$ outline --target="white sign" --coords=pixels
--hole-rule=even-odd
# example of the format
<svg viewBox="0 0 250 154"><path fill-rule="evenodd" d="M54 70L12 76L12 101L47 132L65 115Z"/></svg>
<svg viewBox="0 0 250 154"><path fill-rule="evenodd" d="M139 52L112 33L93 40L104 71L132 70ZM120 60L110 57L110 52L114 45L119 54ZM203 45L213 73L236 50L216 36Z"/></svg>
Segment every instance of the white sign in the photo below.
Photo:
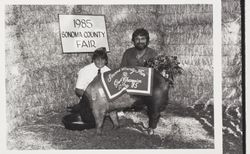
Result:
<svg viewBox="0 0 250 154"><path fill-rule="evenodd" d="M106 47L106 50L109 51L109 46L108 44L106 28L104 16L100 15L59 15L60 32L60 36L62 44L63 52L65 53L86 52L92 52L96 49L102 47Z"/></svg>

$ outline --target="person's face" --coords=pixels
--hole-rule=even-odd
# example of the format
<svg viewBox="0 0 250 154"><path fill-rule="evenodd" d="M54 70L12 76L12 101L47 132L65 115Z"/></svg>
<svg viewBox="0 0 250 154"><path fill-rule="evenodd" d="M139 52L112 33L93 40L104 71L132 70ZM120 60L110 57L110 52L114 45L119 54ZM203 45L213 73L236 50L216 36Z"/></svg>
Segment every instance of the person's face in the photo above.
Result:
<svg viewBox="0 0 250 154"><path fill-rule="evenodd" d="M135 37L134 40L134 44L135 48L139 49L137 50L142 50L146 48L147 46L147 41L146 36L141 36L139 35Z"/></svg>
<svg viewBox="0 0 250 154"><path fill-rule="evenodd" d="M96 67L101 68L105 66L106 60L102 58L99 57L95 59L94 62L96 66Z"/></svg>

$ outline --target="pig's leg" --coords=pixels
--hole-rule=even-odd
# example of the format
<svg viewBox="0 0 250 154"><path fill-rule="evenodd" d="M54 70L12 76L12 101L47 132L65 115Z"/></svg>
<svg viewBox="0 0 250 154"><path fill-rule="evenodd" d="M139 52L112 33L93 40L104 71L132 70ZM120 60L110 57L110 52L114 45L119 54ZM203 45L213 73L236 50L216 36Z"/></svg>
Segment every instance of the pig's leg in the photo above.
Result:
<svg viewBox="0 0 250 154"><path fill-rule="evenodd" d="M154 104L150 106L149 107L148 111L149 121L149 127L153 129L155 129L157 126L158 121L160 117L160 111L159 106L155 106L155 104Z"/></svg>
<svg viewBox="0 0 250 154"><path fill-rule="evenodd" d="M100 110L96 109L95 110L94 108L93 113L95 119L96 125L96 131L97 135L101 135L102 131L102 127L105 115L105 111Z"/></svg>
<svg viewBox="0 0 250 154"><path fill-rule="evenodd" d="M168 84L163 84L165 85L159 85L155 87L154 88L153 96L152 96L147 105L148 105L148 109L149 123L149 128L151 129L155 129L159 120L160 116L160 112L164 110L166 105L167 105L168 101Z"/></svg>
<svg viewBox="0 0 250 154"><path fill-rule="evenodd" d="M119 128L119 124L117 112L115 111L112 112L111 111L109 115L113 123L113 128L115 129Z"/></svg>

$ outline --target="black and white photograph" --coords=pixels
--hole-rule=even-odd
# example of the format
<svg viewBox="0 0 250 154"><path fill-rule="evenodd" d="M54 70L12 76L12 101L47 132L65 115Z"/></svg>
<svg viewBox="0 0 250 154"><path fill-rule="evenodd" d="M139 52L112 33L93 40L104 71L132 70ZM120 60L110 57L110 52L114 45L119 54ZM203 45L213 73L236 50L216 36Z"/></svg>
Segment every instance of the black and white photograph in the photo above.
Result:
<svg viewBox="0 0 250 154"><path fill-rule="evenodd" d="M55 3L27 3L6 2L1 5L3 24L1 28L3 32L2 40L1 62L4 72L1 78L1 103L3 107L3 124L5 129L1 132L5 137L2 144L7 152L33 150L68 150L84 152L88 149L92 152L98 150L141 150L138 152L181 153L202 153L245 154L245 85L244 80L245 52L244 23L244 0L202 1L162 1L148 2L105 2L100 3L96 1Z"/></svg>

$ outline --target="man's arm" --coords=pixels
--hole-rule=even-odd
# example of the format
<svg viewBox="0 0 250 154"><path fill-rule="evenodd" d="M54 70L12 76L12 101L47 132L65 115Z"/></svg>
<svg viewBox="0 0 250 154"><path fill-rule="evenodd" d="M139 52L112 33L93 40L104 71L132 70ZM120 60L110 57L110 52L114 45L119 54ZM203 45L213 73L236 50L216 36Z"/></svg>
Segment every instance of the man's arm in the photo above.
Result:
<svg viewBox="0 0 250 154"><path fill-rule="evenodd" d="M88 69L87 71L85 66L84 68L86 69L81 69L78 73L77 81L76 82L75 93L79 98L82 97L82 96L84 92L85 87L87 87L87 83L84 81L88 80L87 76L85 75L88 73Z"/></svg>
<svg viewBox="0 0 250 154"><path fill-rule="evenodd" d="M75 88L75 94L80 98L81 98L84 92L84 90L82 89Z"/></svg>

